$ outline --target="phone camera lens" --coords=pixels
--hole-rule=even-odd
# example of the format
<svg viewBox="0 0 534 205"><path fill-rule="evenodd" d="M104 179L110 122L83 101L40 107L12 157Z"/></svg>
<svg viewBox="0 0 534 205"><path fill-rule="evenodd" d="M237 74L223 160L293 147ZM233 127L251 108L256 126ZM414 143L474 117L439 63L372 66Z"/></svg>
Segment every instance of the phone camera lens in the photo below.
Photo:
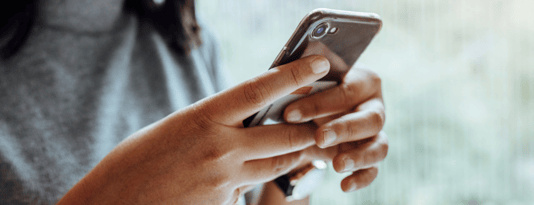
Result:
<svg viewBox="0 0 534 205"><path fill-rule="evenodd" d="M315 28L312 34L312 36L316 38L320 38L324 36L325 35L327 30L328 30L328 24L324 23L322 24L321 24Z"/></svg>
<svg viewBox="0 0 534 205"><path fill-rule="evenodd" d="M319 35L323 33L325 29L323 27L319 27L321 28L318 28L316 33L318 34L316 35Z"/></svg>

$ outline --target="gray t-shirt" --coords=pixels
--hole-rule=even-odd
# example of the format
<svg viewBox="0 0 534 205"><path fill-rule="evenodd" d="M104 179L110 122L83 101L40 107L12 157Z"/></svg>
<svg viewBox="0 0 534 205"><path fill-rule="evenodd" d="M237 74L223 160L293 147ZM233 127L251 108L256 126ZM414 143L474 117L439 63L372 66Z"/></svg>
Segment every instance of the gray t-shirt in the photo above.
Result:
<svg viewBox="0 0 534 205"><path fill-rule="evenodd" d="M112 31L92 33L39 24L34 29L26 43L15 57L7 61L0 61L0 204L54 204L111 150L122 140L139 129L203 98L224 89L227 84L221 69L216 45L207 28L202 24L202 45L191 52L189 56L180 56L171 51L152 26L131 14L124 14Z"/></svg>

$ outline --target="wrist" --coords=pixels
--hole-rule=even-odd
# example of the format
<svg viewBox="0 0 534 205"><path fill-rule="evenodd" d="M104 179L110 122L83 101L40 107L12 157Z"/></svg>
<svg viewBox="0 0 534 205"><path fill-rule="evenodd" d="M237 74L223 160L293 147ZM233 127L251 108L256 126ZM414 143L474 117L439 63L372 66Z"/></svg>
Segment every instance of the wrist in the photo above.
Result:
<svg viewBox="0 0 534 205"><path fill-rule="evenodd" d="M135 165L139 159L131 160L123 160L124 150L129 146L120 146L120 145L113 150L76 184L72 187L58 203L58 205L65 204L136 204L132 202L136 200L134 192L140 183L139 180L145 178L138 175L143 172L135 173L136 167Z"/></svg>
<svg viewBox="0 0 534 205"><path fill-rule="evenodd" d="M95 168L71 188L57 204L59 205L66 204L135 204L131 202L132 197L126 194L130 193L128 189L120 183L118 178L114 179L106 176L102 171Z"/></svg>

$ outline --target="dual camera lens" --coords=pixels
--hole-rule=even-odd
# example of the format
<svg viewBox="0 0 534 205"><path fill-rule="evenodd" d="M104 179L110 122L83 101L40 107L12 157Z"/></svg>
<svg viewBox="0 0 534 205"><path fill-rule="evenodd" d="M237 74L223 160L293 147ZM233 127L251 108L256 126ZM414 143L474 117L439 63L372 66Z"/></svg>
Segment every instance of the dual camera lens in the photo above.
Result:
<svg viewBox="0 0 534 205"><path fill-rule="evenodd" d="M321 38L327 34L328 33L332 34L336 33L338 29L335 27L330 28L329 24L327 23L323 23L319 25L313 30L312 36L315 38Z"/></svg>

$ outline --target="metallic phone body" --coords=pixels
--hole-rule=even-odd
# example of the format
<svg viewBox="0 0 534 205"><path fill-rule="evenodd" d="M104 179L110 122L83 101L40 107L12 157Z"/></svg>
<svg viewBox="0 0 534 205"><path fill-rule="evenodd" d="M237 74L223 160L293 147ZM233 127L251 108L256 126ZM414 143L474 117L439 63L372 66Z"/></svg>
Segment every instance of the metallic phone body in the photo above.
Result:
<svg viewBox="0 0 534 205"><path fill-rule="evenodd" d="M300 58L312 55L320 55L324 56L329 60L331 67L329 73L319 81L335 81L340 83L344 76L355 63L376 34L378 33L382 25L380 18L377 14L326 9L315 9L306 15L300 23L294 33L278 55L270 68L289 63ZM243 121L245 127L247 128L256 114ZM319 27L325 27L324 34L319 34ZM335 31L331 29L336 27Z"/></svg>

